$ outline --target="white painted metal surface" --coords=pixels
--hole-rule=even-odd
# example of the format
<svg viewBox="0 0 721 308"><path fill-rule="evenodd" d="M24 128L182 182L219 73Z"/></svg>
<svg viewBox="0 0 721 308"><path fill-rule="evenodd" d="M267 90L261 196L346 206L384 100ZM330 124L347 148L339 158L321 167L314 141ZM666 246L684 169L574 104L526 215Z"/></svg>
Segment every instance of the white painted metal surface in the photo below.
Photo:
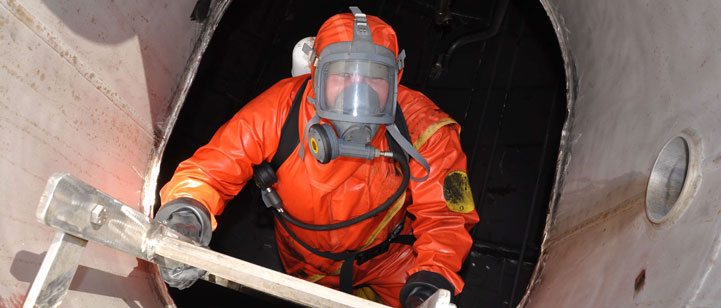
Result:
<svg viewBox="0 0 721 308"><path fill-rule="evenodd" d="M569 81L569 106L571 117L565 127L557 183L547 223L543 252L530 289L521 305L528 307L721 307L721 265L717 264L721 247L721 83L721 2L713 0L706 1L544 0L543 4L553 21L563 49ZM672 216L660 223L654 223L646 216L645 201L646 187L654 163L663 146L675 136L684 136L689 142L690 164L683 190Z"/></svg>
<svg viewBox="0 0 721 308"><path fill-rule="evenodd" d="M0 213L0 307L20 307L55 232L35 220L35 209L47 178L55 171L69 172L139 209L143 206L141 192L169 113L171 104L203 25L188 20L195 0L152 1L0 0L0 175ZM90 243L64 303L64 307L108 307L112 306L149 307L163 306L163 297L158 294L149 268L139 260Z"/></svg>

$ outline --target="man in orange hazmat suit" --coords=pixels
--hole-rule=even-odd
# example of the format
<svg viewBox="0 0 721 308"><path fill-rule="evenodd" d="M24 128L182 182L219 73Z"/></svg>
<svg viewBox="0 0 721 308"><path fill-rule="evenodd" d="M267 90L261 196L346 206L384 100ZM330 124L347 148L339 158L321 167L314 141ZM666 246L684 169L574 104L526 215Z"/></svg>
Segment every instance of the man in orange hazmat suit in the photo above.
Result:
<svg viewBox="0 0 721 308"><path fill-rule="evenodd" d="M405 53L399 53L394 29L378 18L364 14L353 6L350 13L334 15L321 26L312 49L307 45L312 65L310 74L281 80L250 102L218 130L210 142L178 166L173 177L161 190L161 207L155 218L207 246L216 226L215 215L221 214L225 205L253 178L262 190L264 203L274 211L276 239L284 270L289 274L394 306L416 307L441 287L460 294L464 284L458 272L473 243L468 231L478 221L466 174L466 159L459 142L460 126L422 94L399 85ZM161 268L161 274L170 287L187 288L203 273L195 268L184 267L173 269Z"/></svg>

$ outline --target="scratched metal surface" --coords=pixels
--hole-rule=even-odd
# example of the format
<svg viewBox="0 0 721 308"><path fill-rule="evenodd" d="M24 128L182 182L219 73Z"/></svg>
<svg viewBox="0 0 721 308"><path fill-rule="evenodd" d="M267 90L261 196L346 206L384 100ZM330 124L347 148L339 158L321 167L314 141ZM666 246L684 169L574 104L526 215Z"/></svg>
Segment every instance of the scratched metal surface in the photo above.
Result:
<svg viewBox="0 0 721 308"><path fill-rule="evenodd" d="M121 2L110 0L88 2L73 0L0 0L0 175L0 211L0 307L20 306L55 232L35 219L36 208L46 181L53 172L67 171L126 203L141 208L142 191L151 161L171 109L171 103L201 30L201 25L188 20L195 0ZM149 270L136 259L90 243L64 303L63 307L107 307L111 306L152 307L163 305Z"/></svg>
<svg viewBox="0 0 721 308"><path fill-rule="evenodd" d="M717 262L721 248L721 89L721 1L647 1L542 0L556 30L564 55L569 86L569 119L565 126L557 177L541 257L521 307L718 307L721 302L721 269ZM654 161L666 142L678 135L684 135L690 142L690 170L679 203L683 207L662 224L651 223L645 213L645 190Z"/></svg>

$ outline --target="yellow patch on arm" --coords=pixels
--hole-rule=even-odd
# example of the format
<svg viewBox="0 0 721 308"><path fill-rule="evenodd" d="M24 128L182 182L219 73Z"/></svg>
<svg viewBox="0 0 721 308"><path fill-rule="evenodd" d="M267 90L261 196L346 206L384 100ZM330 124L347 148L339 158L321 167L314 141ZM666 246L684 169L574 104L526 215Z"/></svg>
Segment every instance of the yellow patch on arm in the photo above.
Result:
<svg viewBox="0 0 721 308"><path fill-rule="evenodd" d="M454 212L459 213L469 213L475 209L474 202L470 187L469 181L466 172L460 171L452 171L445 177L443 187L443 194L449 209Z"/></svg>

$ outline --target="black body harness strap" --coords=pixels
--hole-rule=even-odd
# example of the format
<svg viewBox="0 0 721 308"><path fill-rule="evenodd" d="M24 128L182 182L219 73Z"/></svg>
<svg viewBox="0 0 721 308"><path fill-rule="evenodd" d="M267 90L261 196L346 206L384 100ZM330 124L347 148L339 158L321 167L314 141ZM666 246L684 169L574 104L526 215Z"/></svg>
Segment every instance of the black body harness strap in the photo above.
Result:
<svg viewBox="0 0 721 308"><path fill-rule="evenodd" d="M283 213L282 202L277 194L271 188L277 181L275 172L293 152L299 143L298 119L302 96L305 91L309 77L298 91L294 99L289 113L282 127L279 144L276 153L269 163L265 162L253 167L255 184L261 189L263 200L267 207L271 208L274 215L281 225L292 238L307 250L316 255L336 261L344 261L341 267L340 276L340 290L347 293L352 293L352 281L353 267L355 263L359 265L384 253L388 250L391 243L398 243L412 245L416 238L412 235L399 235L403 227L404 219L398 224L383 242L364 250L336 253L320 251L304 242L287 226L286 221L287 214ZM410 140L406 122L399 105L396 111L396 118L395 123L405 138ZM388 138L389 146L394 153L402 156L402 151L392 138Z"/></svg>

